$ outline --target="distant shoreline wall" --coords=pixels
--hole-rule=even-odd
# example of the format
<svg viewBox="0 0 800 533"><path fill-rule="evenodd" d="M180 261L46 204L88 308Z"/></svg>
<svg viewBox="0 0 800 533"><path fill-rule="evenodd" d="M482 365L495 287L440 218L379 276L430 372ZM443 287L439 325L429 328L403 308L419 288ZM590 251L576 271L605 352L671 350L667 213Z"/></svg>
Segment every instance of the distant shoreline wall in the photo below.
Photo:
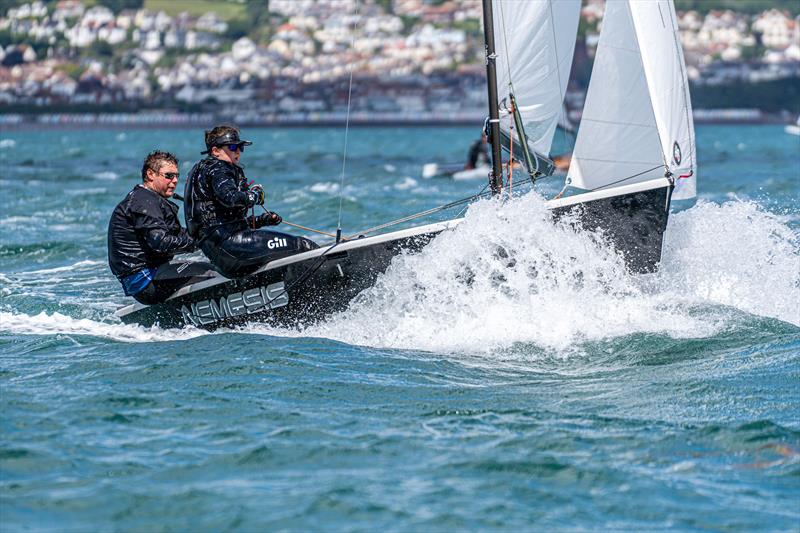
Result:
<svg viewBox="0 0 800 533"><path fill-rule="evenodd" d="M46 113L34 114L0 113L0 130L73 129L205 128L218 123L232 123L242 127L340 127L346 123L347 118L344 113L296 113L280 115L276 114L261 115L254 113L233 114L189 113L167 111L138 113ZM485 115L480 111L455 113L450 115L433 115L429 113L376 113L358 112L350 114L349 125L360 127L403 126L469 126L482 127ZM765 113L756 109L694 109L694 121L699 124L779 124L793 122L796 117Z"/></svg>

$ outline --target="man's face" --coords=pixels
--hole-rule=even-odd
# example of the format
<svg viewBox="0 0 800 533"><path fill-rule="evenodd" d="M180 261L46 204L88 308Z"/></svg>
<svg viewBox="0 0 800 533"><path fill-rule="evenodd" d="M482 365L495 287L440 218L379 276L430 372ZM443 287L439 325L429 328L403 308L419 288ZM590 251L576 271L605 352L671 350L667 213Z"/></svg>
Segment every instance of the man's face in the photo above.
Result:
<svg viewBox="0 0 800 533"><path fill-rule="evenodd" d="M147 184L148 188L165 198L169 198L173 195L178 182L178 171L175 164L168 162L163 162L157 172L150 169L146 170L148 179Z"/></svg>
<svg viewBox="0 0 800 533"><path fill-rule="evenodd" d="M214 147L212 150L212 155L221 160L237 165L241 156L242 150L240 145L223 145L225 146ZM235 147L235 150L230 149Z"/></svg>

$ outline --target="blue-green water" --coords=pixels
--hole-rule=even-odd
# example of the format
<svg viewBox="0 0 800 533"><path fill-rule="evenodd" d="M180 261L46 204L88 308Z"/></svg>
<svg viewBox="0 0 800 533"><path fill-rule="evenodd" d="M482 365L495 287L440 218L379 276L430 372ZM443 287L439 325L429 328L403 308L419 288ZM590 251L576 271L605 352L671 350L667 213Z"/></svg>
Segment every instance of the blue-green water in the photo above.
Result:
<svg viewBox="0 0 800 533"><path fill-rule="evenodd" d="M538 197L530 195L500 207L485 202L472 207L459 231L442 236L418 256L399 258L375 289L363 295L346 313L301 332L254 326L212 334L122 326L112 313L126 301L106 265L106 223L113 207L137 181L143 155L156 147L176 152L184 176L202 149L201 131L0 131L0 523L3 531L142 531L265 530L408 531L586 529L639 530L799 530L800 519L800 143L775 126L717 127L698 127L699 199L670 218L661 272L642 278L628 277L619 261L587 236L551 226ZM374 128L350 130L341 222L346 234L477 192L482 183L420 178L422 162L460 160L477 131L466 128ZM248 177L266 185L269 207L293 222L332 232L338 220L343 128L244 131L256 142L244 155ZM500 244L514 257L519 267L508 270L494 252ZM542 188L548 197L559 188L554 182Z"/></svg>

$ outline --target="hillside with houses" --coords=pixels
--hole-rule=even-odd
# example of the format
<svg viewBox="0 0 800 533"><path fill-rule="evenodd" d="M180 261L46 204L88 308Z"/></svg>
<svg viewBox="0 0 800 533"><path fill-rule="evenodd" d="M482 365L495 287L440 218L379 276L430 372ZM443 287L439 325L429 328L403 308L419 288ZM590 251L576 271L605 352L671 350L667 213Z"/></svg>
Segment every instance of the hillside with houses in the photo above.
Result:
<svg viewBox="0 0 800 533"><path fill-rule="evenodd" d="M483 117L485 97L480 0L270 0L266 2L216 2L224 9L204 12L176 11L182 5L140 0L13 2L0 14L0 114L41 112L112 111L132 112L149 109L168 109L184 113L229 112L244 120L339 120L346 112L350 69L354 71L353 111L365 120L389 119L469 121ZM724 9L690 9L693 0L677 0L679 22L696 108L749 108L786 115L800 112L798 85L800 78L800 17L794 9L750 9L746 13ZM572 110L580 110L602 22L603 0L585 0L573 76L567 101ZM224 17L226 4L235 17ZM784 98L769 98L773 91Z"/></svg>

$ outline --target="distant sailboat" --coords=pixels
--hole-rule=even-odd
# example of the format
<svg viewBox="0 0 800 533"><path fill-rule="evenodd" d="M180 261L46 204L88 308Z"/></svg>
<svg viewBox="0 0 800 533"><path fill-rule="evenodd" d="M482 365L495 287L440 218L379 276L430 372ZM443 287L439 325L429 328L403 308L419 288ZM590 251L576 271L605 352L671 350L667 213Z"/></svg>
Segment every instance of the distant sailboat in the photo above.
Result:
<svg viewBox="0 0 800 533"><path fill-rule="evenodd" d="M800 136L800 115L797 120L796 124L792 125L787 125L784 129L786 133L791 135Z"/></svg>
<svg viewBox="0 0 800 533"><path fill-rule="evenodd" d="M588 95L564 191L568 196L546 202L555 219L568 214L588 230L600 229L633 273L652 272L658 267L671 199L694 197L696 188L694 131L686 75L672 0L609 0ZM116 312L123 322L172 327L191 325L207 329L256 321L289 326L318 319L345 308L357 294L373 285L397 254L419 250L439 234L458 226L464 219L453 220L327 243L318 249L272 261L245 278L227 279L222 276L184 287L160 305L133 304ZM564 93L572 60L581 0L483 0L489 106L488 126L492 148L491 189L496 196L505 190L500 154L503 147L524 165L531 182L554 171L553 162L547 157L562 110ZM360 233L368 234L387 227L390 223ZM433 210L392 222L405 222ZM495 34L500 36L495 50Z"/></svg>

